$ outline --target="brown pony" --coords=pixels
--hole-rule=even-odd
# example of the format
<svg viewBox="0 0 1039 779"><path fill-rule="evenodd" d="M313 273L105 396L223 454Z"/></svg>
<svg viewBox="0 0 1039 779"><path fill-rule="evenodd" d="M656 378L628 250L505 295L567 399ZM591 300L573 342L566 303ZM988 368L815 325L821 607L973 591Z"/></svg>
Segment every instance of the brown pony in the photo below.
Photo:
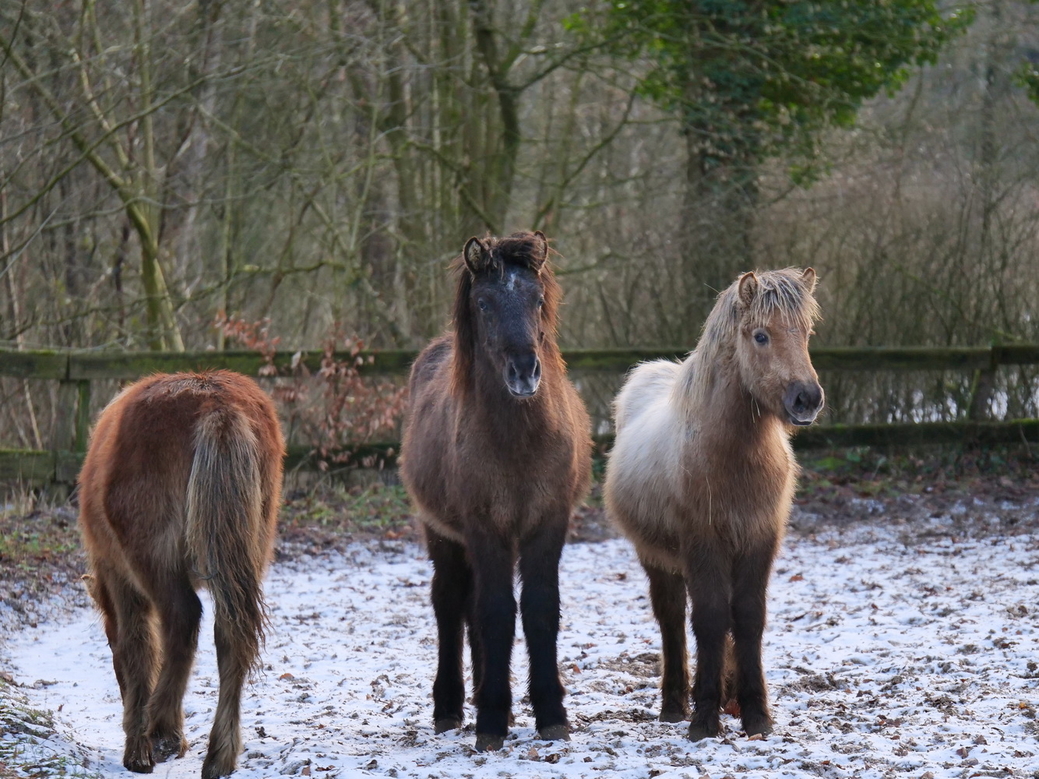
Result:
<svg viewBox="0 0 1039 779"><path fill-rule="evenodd" d="M569 381L555 338L559 290L547 260L548 244L541 232L467 241L459 266L453 333L435 339L417 358L410 376L410 404L403 435L401 475L423 524L433 565L432 602L438 626L439 660L433 691L435 731L439 733L462 726L464 687L462 664L464 626L468 627L476 705L476 750L501 749L511 714L510 665L517 609L512 585L517 562L522 585L520 608L530 661L529 692L539 736L549 741L570 738L557 664L556 644L559 622L558 565L572 509L588 488L590 477L590 422L582 401Z"/></svg>
<svg viewBox="0 0 1039 779"><path fill-rule="evenodd" d="M182 701L195 654L202 609L196 590L203 586L211 592L215 615L215 639L220 680L219 701L201 776L207 779L231 774L243 745L239 729L241 692L246 676L257 660L267 615L260 584L271 556L281 492L284 445L273 403L251 379L225 370L201 374L155 375L131 385L113 400L98 419L80 476L80 525L88 557L90 593L101 611L124 707L125 767L134 772L151 773L156 763L185 753Z"/></svg>
<svg viewBox="0 0 1039 779"><path fill-rule="evenodd" d="M692 625L697 647L696 674L692 694L695 709L688 735L694 741L720 733L719 708L734 693L747 735L765 735L773 730L761 660L761 645L766 616L766 591L771 568L786 526L798 471L789 440L791 425L811 425L823 405L823 394L808 354L809 334L819 312L813 295L817 275L810 269L745 274L720 294L695 351L682 363L655 361L635 367L614 403L616 438L606 471L604 490L607 513L635 545L649 581L651 604L662 633L663 665L661 721L679 721L689 715L689 676L684 622L688 595L692 602Z"/></svg>

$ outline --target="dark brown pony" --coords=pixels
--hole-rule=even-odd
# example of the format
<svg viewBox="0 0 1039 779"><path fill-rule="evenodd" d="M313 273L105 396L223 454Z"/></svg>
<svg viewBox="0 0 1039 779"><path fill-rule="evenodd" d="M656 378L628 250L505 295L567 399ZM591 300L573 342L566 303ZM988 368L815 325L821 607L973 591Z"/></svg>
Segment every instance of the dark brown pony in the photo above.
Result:
<svg viewBox="0 0 1039 779"><path fill-rule="evenodd" d="M90 592L102 614L124 707L125 768L150 774L156 763L185 753L182 701L196 650L202 607L195 591L203 586L211 592L215 615L215 639L220 680L219 700L202 773L204 779L230 775L242 748L239 724L241 691L248 673L257 660L267 614L260 585L271 555L281 494L284 443L272 401L251 379L225 370L201 374L155 375L134 384L117 396L99 416L80 476L80 526L88 555Z"/></svg>
<svg viewBox="0 0 1039 779"><path fill-rule="evenodd" d="M688 598L692 603L692 625L697 647L696 677L692 690L694 710L688 736L695 740L720 733L719 707L734 692L747 735L765 735L773 730L761 660L768 578L786 526L798 471L788 438L793 426L812 424L823 405L823 392L809 358L808 341L818 310L813 294L817 276L811 268L745 274L720 294L696 348L684 362L652 361L635 367L615 401L616 437L603 484L607 512L634 544L648 577L652 607L661 629L663 650L662 721L678 721L688 716L690 691L684 620Z"/></svg>
<svg viewBox="0 0 1039 779"><path fill-rule="evenodd" d="M522 585L520 608L530 661L529 692L539 736L550 741L570 738L557 664L556 644L559 622L558 566L571 512L588 488L590 477L590 421L580 398L569 380L555 338L559 289L547 261L548 247L544 234L537 232L467 242L459 266L452 332L433 341L417 358L410 376L410 404L403 435L401 475L423 523L433 567L432 602L438 626L439 662L433 690L435 731L439 733L462 726L464 687L462 660L464 627L468 627L475 690L477 750L500 749L507 733L511 710L510 665L517 609L512 584L517 562Z"/></svg>

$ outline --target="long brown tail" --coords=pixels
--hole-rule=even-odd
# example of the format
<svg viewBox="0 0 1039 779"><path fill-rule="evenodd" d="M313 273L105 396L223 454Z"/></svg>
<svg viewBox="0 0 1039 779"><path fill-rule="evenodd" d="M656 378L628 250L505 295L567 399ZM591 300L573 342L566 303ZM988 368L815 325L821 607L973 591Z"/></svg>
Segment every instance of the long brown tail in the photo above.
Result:
<svg viewBox="0 0 1039 779"><path fill-rule="evenodd" d="M227 637L232 651L244 665L250 667L256 663L267 622L267 611L261 587L267 552L264 541L262 479L257 438L244 417L232 409L211 410L199 420L195 433L195 453L187 491L187 524L186 537L190 558L213 600L217 629Z"/></svg>

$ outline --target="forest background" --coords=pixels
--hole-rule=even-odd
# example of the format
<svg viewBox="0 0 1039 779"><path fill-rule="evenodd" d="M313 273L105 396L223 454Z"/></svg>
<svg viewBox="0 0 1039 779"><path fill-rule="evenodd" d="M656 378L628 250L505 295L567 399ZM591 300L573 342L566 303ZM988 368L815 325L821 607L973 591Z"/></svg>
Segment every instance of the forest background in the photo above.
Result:
<svg viewBox="0 0 1039 779"><path fill-rule="evenodd" d="M563 347L657 346L691 348L717 292L745 269L811 265L819 272L823 317L813 344L829 346L970 345L1039 341L1039 5L1032 2L643 0L6 0L0 4L0 348L217 349L275 341L283 349L317 349L337 335L372 348L418 348L445 326L453 284L447 267L469 236L540 228L550 237L565 298L560 336ZM831 421L960 419L969 403L971 377L940 373L824 376ZM0 380L0 442L44 449L56 406L54 392L24 379ZM1001 373L987 413L994 418L1039 417L1036 368L1025 366ZM600 419L620 377L576 378ZM266 322L260 335L243 324Z"/></svg>

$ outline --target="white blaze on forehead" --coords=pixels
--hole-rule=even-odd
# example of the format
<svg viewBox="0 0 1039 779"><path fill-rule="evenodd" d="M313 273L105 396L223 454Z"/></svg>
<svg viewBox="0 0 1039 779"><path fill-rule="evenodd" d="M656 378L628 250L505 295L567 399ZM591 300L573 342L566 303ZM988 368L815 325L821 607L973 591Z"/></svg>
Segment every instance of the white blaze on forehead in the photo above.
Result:
<svg viewBox="0 0 1039 779"><path fill-rule="evenodd" d="M515 288L517 277L517 270L510 270L506 288L510 292L515 290Z"/></svg>

